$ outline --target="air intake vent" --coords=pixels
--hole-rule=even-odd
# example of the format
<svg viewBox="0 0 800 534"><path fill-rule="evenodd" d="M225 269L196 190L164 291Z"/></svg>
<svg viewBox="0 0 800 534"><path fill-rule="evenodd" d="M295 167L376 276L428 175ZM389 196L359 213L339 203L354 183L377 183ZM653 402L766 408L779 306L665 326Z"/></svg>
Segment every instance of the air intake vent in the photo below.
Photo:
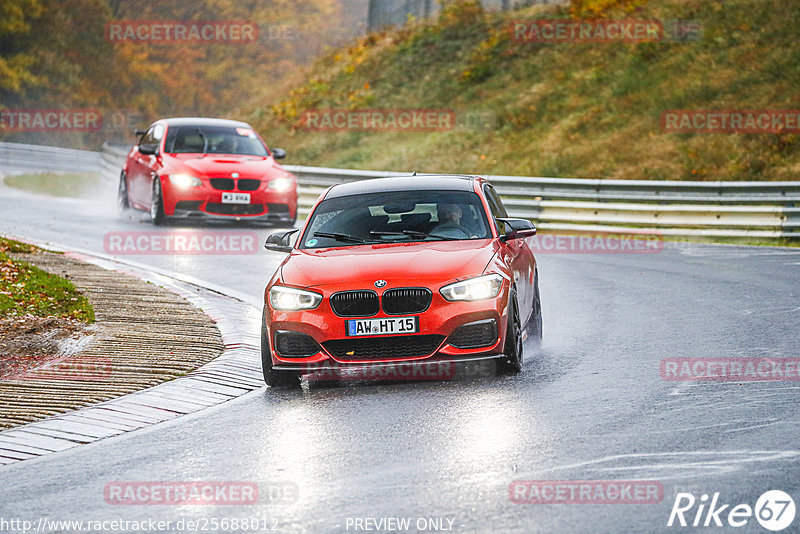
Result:
<svg viewBox="0 0 800 534"><path fill-rule="evenodd" d="M346 291L333 294L330 299L332 310L338 315L344 317L364 317L376 315L379 310L379 301L376 293L368 290L361 290L359 291Z"/></svg>
<svg viewBox="0 0 800 534"><path fill-rule="evenodd" d="M239 179L238 182L238 189L241 191L255 191L260 187L261 181L256 179Z"/></svg>
<svg viewBox="0 0 800 534"><path fill-rule="evenodd" d="M313 355L319 352L320 348L316 341L308 335L300 332L278 331L275 337L275 347L278 353L284 357L305 357Z"/></svg>
<svg viewBox="0 0 800 534"><path fill-rule="evenodd" d="M213 188L219 190L230 191L234 189L234 180L229 178L211 178L210 183Z"/></svg>
<svg viewBox="0 0 800 534"><path fill-rule="evenodd" d="M324 348L337 358L341 360L363 360L394 359L425 356L434 353L443 341L444 336L436 335L406 335L404 336L389 336L370 338L352 338L340 340L331 340L323 343Z"/></svg>
<svg viewBox="0 0 800 534"><path fill-rule="evenodd" d="M490 346L496 343L498 338L498 330L496 320L490 319L469 324L463 325L455 330L448 339L448 343L454 347L461 349L470 349Z"/></svg>
<svg viewBox="0 0 800 534"><path fill-rule="evenodd" d="M432 297L432 292L426 288L400 288L387 290L382 297L384 312L392 315L421 313L427 310L431 303Z"/></svg>

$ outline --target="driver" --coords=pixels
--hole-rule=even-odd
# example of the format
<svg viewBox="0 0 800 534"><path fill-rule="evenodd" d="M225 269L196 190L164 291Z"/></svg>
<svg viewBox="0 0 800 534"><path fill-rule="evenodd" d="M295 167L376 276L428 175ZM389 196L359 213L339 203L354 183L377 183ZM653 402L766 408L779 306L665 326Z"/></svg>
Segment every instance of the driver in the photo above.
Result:
<svg viewBox="0 0 800 534"><path fill-rule="evenodd" d="M438 216L440 224L449 224L461 226L461 220L463 216L463 212L459 204L438 204Z"/></svg>
<svg viewBox="0 0 800 534"><path fill-rule="evenodd" d="M448 237L461 238L469 238L472 232L462 224L463 211L459 204L445 203L440 203L437 208L439 223L433 230L431 234L443 235Z"/></svg>

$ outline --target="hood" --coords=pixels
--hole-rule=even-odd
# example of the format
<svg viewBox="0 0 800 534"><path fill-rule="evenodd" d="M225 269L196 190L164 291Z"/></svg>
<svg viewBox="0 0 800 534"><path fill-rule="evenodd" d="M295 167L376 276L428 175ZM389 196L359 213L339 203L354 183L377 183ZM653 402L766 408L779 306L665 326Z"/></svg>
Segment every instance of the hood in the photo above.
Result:
<svg viewBox="0 0 800 534"><path fill-rule="evenodd" d="M213 154L202 156L195 154L181 154L170 157L170 167L174 168L176 172L190 172L199 177L230 177L231 173L238 172L241 178L261 178L267 175L281 176L287 173L270 157L239 155L225 155Z"/></svg>
<svg viewBox="0 0 800 534"><path fill-rule="evenodd" d="M495 254L496 248L487 245L487 240L465 240L412 243L396 243L335 248L294 250L282 266L281 277L285 284L303 287L319 287L326 286L331 292L346 289L373 289L375 280L384 280L388 282L387 288L414 286L438 287L456 279L480 275Z"/></svg>

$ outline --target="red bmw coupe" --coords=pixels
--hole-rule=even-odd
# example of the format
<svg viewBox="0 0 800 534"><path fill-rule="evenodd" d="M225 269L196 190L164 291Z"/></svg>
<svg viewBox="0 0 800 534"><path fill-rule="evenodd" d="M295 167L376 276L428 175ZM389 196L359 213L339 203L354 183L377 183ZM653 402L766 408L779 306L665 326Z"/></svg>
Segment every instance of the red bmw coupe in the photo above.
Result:
<svg viewBox="0 0 800 534"><path fill-rule="evenodd" d="M293 225L296 219L297 189L296 178L274 161L285 156L285 151L277 148L270 150L255 130L247 123L229 120L202 118L173 118L156 121L145 131L138 131L140 142L130 150L120 176L118 195L118 207L121 213L129 208L149 211L153 224L160 224L169 218L216 218L257 220Z"/></svg>
<svg viewBox="0 0 800 534"><path fill-rule="evenodd" d="M497 360L498 374L515 373L521 371L524 338L541 341L542 325L536 261L525 239L537 233L531 221L509 218L497 193L484 178L437 175L374 179L332 186L318 200L293 245L291 241L296 230L271 234L265 248L288 253L265 289L261 345L263 374L269 386L298 386L301 375L318 370L445 361Z"/></svg>

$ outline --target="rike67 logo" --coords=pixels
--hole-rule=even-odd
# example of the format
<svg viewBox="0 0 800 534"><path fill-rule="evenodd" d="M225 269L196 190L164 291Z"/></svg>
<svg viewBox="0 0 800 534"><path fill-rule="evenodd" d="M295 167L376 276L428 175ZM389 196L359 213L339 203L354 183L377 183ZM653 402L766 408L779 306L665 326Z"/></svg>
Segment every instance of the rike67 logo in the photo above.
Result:
<svg viewBox="0 0 800 534"><path fill-rule="evenodd" d="M762 494L757 500L754 507L744 503L735 505L720 502L720 496L719 492L714 493L709 503L709 494L703 494L698 500L692 493L677 493L668 521L667 526L696 527L724 526L739 527L747 525L754 516L759 524L764 528L771 531L782 531L791 525L795 517L795 504L791 496L781 490L771 490Z"/></svg>

